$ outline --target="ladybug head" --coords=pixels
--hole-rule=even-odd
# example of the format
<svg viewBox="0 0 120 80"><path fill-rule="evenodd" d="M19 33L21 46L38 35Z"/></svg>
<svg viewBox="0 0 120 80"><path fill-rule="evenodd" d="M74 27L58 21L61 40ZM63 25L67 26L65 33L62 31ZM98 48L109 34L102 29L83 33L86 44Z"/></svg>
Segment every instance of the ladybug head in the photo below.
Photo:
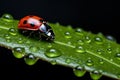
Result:
<svg viewBox="0 0 120 80"><path fill-rule="evenodd" d="M39 27L39 29L43 34L46 38L46 40L54 40L55 36L53 30L52 29L48 24L44 23Z"/></svg>

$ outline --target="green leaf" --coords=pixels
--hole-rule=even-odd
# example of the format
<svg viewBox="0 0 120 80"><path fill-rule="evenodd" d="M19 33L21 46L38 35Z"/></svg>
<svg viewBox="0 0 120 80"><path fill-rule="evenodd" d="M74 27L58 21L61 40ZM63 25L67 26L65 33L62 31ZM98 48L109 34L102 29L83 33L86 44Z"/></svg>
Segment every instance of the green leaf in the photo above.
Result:
<svg viewBox="0 0 120 80"><path fill-rule="evenodd" d="M102 75L117 79L120 79L120 44L119 44L114 41L106 39L106 37L100 33L96 34L94 34L90 32L84 31L83 29L79 28L74 29L70 26L63 26L58 23L54 24L53 23L49 23L49 24L52 28L55 34L55 40L52 42L43 41L34 39L24 35L18 32L17 26L19 20L15 20L12 16L8 14L4 14L0 19L0 46L2 46L12 50L13 54L16 58L24 58L26 64L31 65L35 64L37 61L39 59L50 62L50 63L54 65L56 64L65 66L73 68L73 71L77 77L82 77L85 73L86 71L90 72L90 74L91 78L96 80L100 78Z"/></svg>

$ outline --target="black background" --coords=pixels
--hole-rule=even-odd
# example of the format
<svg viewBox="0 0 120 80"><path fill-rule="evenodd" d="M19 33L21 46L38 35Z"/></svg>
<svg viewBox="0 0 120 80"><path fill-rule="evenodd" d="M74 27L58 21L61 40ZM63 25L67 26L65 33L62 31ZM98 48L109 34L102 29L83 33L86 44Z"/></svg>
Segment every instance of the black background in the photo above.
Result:
<svg viewBox="0 0 120 80"><path fill-rule="evenodd" d="M26 15L32 14L40 16L44 18L49 22L54 23L58 22L62 25L71 25L74 27L80 27L87 31L92 31L90 32L97 33L101 32L105 35L110 35L116 38L116 39L119 44L120 40L119 37L120 32L119 27L119 6L118 8L117 3L113 5L113 1L111 0L66 0L21 0L0 0L0 15L1 17L4 13L8 13L12 15L15 19L19 19ZM53 66L49 63L39 60L35 65L31 66L29 66L25 64L23 59L17 59L13 56L11 51L6 49L2 47L0 47L0 78L7 79L7 78L12 79L14 79L19 80L17 79L26 80L32 79L37 80L37 79L44 80L86 80L90 80L90 78L89 73L86 73L86 75L80 78L78 78L72 73L72 69L70 68L65 67L56 65L57 66ZM106 79L113 80L113 79L103 76L100 80Z"/></svg>

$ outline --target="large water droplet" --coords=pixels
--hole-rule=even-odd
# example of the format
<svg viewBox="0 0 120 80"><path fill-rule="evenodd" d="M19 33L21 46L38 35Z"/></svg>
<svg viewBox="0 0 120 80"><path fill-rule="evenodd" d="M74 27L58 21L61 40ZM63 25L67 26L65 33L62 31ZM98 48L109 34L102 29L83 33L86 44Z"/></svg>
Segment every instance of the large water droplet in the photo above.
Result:
<svg viewBox="0 0 120 80"><path fill-rule="evenodd" d="M83 35L83 30L81 28L77 28L76 30L76 34L81 35Z"/></svg>
<svg viewBox="0 0 120 80"><path fill-rule="evenodd" d="M25 49L21 47L15 47L13 50L13 55L17 58L22 58L25 54Z"/></svg>
<svg viewBox="0 0 120 80"><path fill-rule="evenodd" d="M93 65L93 61L90 59L88 59L86 64L89 66L92 66Z"/></svg>
<svg viewBox="0 0 120 80"><path fill-rule="evenodd" d="M70 38L72 37L70 33L71 32L65 32L65 38L69 39Z"/></svg>
<svg viewBox="0 0 120 80"><path fill-rule="evenodd" d="M11 22L13 19L12 15L8 14L4 14L3 16L2 14L2 18L4 21Z"/></svg>
<svg viewBox="0 0 120 80"><path fill-rule="evenodd" d="M116 40L113 36L109 35L106 36L107 39L112 41L116 41Z"/></svg>
<svg viewBox="0 0 120 80"><path fill-rule="evenodd" d="M39 48L34 46L30 46L30 48L29 48L31 52L36 52L40 49Z"/></svg>
<svg viewBox="0 0 120 80"><path fill-rule="evenodd" d="M117 59L120 60L120 53L117 53L116 56Z"/></svg>
<svg viewBox="0 0 120 80"><path fill-rule="evenodd" d="M12 35L16 35L17 33L17 32L14 28L10 28L9 31L10 34Z"/></svg>
<svg viewBox="0 0 120 80"><path fill-rule="evenodd" d="M37 62L38 58L37 58L33 55L31 54L29 54L24 57L25 63L29 65L33 65Z"/></svg>
<svg viewBox="0 0 120 80"><path fill-rule="evenodd" d="M85 51L85 49L81 46L76 46L76 52L80 53L84 53Z"/></svg>
<svg viewBox="0 0 120 80"><path fill-rule="evenodd" d="M86 74L86 69L85 71L84 67L79 66L74 69L73 70L73 74L74 72L75 76L80 77L84 76L85 72Z"/></svg>
<svg viewBox="0 0 120 80"><path fill-rule="evenodd" d="M53 48L49 48L48 50L47 48L45 55L50 58L55 58L61 56L63 54L57 49Z"/></svg>
<svg viewBox="0 0 120 80"><path fill-rule="evenodd" d="M95 42L98 44L102 44L103 43L103 39L100 37L95 37Z"/></svg>
<svg viewBox="0 0 120 80"><path fill-rule="evenodd" d="M90 75L93 80L97 80L101 78L102 76L101 72L96 70L92 72L90 72Z"/></svg>

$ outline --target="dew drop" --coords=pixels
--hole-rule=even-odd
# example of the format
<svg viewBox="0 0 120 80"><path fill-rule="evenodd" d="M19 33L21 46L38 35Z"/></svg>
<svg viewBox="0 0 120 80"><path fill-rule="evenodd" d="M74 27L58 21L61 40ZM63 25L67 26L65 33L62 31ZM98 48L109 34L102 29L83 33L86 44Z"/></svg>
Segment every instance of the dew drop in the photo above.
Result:
<svg viewBox="0 0 120 80"><path fill-rule="evenodd" d="M69 58L68 58L64 61L68 64L71 63L71 59Z"/></svg>
<svg viewBox="0 0 120 80"><path fill-rule="evenodd" d="M14 35L18 34L17 33L17 32L14 28L10 28L9 30L9 34Z"/></svg>
<svg viewBox="0 0 120 80"><path fill-rule="evenodd" d="M29 65L33 65L37 62L38 58L37 58L33 55L31 54L29 54L24 57L25 63Z"/></svg>
<svg viewBox="0 0 120 80"><path fill-rule="evenodd" d="M79 40L76 42L80 45L83 45L84 44L83 40L79 39L81 40Z"/></svg>
<svg viewBox="0 0 120 80"><path fill-rule="evenodd" d="M101 64L105 63L104 62L103 59L100 59L99 62Z"/></svg>
<svg viewBox="0 0 120 80"><path fill-rule="evenodd" d="M92 66L93 65L93 61L90 59L88 59L86 64L89 66Z"/></svg>
<svg viewBox="0 0 120 80"><path fill-rule="evenodd" d="M70 38L72 37L70 33L71 32L65 32L65 38L69 39Z"/></svg>
<svg viewBox="0 0 120 80"><path fill-rule="evenodd" d="M23 43L23 39L21 38L19 38L18 41L19 44Z"/></svg>
<svg viewBox="0 0 120 80"><path fill-rule="evenodd" d="M94 80L99 80L102 76L101 72L96 70L92 72L90 72L90 77Z"/></svg>
<svg viewBox="0 0 120 80"><path fill-rule="evenodd" d="M53 60L49 62L53 65L56 65L57 64L56 60Z"/></svg>
<svg viewBox="0 0 120 80"><path fill-rule="evenodd" d="M86 35L85 40L86 43L90 43L91 41L90 37L88 35L87 37Z"/></svg>
<svg viewBox="0 0 120 80"><path fill-rule="evenodd" d="M17 58L22 58L25 54L25 49L21 47L15 47L13 50L13 55Z"/></svg>
<svg viewBox="0 0 120 80"><path fill-rule="evenodd" d="M84 67L79 66L74 69L73 70L73 74L74 72L75 76L80 77L84 76L85 72L86 74L86 69L85 71Z"/></svg>
<svg viewBox="0 0 120 80"><path fill-rule="evenodd" d="M107 39L112 41L116 41L116 40L113 36L109 35L106 36Z"/></svg>
<svg viewBox="0 0 120 80"><path fill-rule="evenodd" d="M49 48L48 50L47 48L45 55L50 58L55 58L61 56L63 54L57 49L53 48Z"/></svg>
<svg viewBox="0 0 120 80"><path fill-rule="evenodd" d="M117 59L120 60L120 53L117 53L116 56Z"/></svg>
<svg viewBox="0 0 120 80"><path fill-rule="evenodd" d="M98 54L102 54L103 51L100 49L98 49L97 52Z"/></svg>
<svg viewBox="0 0 120 80"><path fill-rule="evenodd" d="M3 14L2 17L3 20L9 22L11 22L13 19L12 15L8 14Z"/></svg>
<svg viewBox="0 0 120 80"><path fill-rule="evenodd" d="M112 53L112 49L110 48L108 48L107 51L108 53Z"/></svg>
<svg viewBox="0 0 120 80"><path fill-rule="evenodd" d="M36 52L40 49L39 48L34 46L30 46L29 50L32 52Z"/></svg>
<svg viewBox="0 0 120 80"><path fill-rule="evenodd" d="M80 53L84 53L85 51L85 49L81 46L76 46L76 52Z"/></svg>
<svg viewBox="0 0 120 80"><path fill-rule="evenodd" d="M103 39L99 37L95 37L95 42L98 44L102 44L103 43Z"/></svg>
<svg viewBox="0 0 120 80"><path fill-rule="evenodd" d="M83 30L81 28L77 28L76 30L76 34L81 35L83 35Z"/></svg>
<svg viewBox="0 0 120 80"><path fill-rule="evenodd" d="M5 34L4 36L6 39L10 39L11 38L9 34Z"/></svg>

